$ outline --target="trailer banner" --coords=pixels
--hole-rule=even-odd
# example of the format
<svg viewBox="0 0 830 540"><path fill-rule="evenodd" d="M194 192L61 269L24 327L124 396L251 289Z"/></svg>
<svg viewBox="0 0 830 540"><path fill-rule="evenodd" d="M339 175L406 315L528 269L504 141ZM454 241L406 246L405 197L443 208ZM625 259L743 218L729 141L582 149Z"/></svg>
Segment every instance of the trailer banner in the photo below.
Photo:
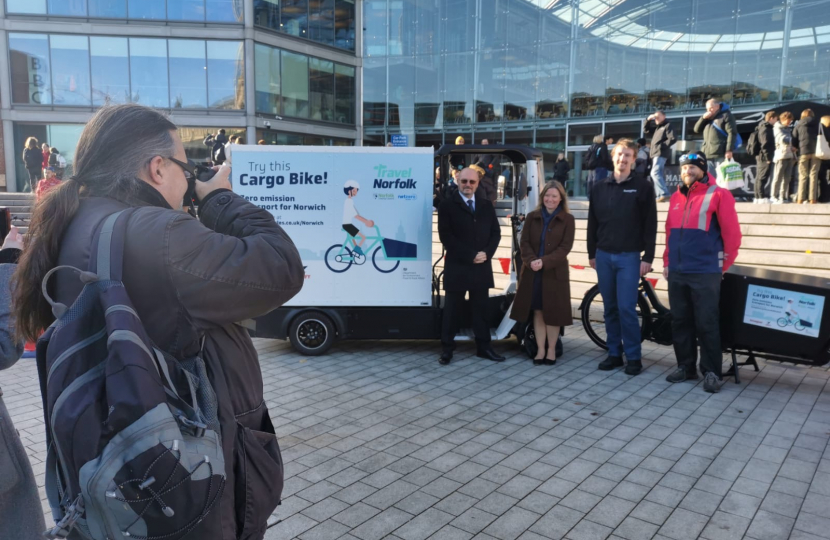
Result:
<svg viewBox="0 0 830 540"><path fill-rule="evenodd" d="M817 338L819 334L824 304L824 297L780 289L753 285L749 285L744 315L744 323L776 330Z"/></svg>
<svg viewBox="0 0 830 540"><path fill-rule="evenodd" d="M268 210L296 245L305 265L305 284L301 291L287 306L431 306L432 266L432 230L433 148L273 146L241 146L233 147L232 183L234 192L261 208Z"/></svg>

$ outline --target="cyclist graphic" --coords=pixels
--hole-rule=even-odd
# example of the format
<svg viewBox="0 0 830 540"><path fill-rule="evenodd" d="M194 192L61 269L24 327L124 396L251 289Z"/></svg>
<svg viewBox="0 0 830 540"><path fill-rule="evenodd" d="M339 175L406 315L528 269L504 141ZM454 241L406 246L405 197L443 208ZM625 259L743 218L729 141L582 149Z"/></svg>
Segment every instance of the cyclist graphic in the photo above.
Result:
<svg viewBox="0 0 830 540"><path fill-rule="evenodd" d="M354 251L361 256L365 256L360 246L365 242L366 238L352 222L356 219L368 227L374 227L374 221L361 216L355 207L353 199L357 196L360 187L357 181L349 180L345 183L343 190L347 198L344 202L344 208L342 224L342 229L348 233L352 238L354 246Z"/></svg>
<svg viewBox="0 0 830 540"><path fill-rule="evenodd" d="M799 316L798 312L794 308L794 303L793 299L788 299L787 304L784 309L786 317L792 322L799 321Z"/></svg>

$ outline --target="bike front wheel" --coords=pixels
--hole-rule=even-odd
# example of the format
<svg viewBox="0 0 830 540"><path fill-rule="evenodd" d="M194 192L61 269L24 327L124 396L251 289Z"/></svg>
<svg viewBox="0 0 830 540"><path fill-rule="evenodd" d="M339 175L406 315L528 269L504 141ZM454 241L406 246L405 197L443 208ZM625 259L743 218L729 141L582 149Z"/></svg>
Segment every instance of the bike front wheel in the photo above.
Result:
<svg viewBox="0 0 830 540"><path fill-rule="evenodd" d="M798 321L794 323L794 326L797 331L803 331L805 327L800 323L802 322Z"/></svg>
<svg viewBox="0 0 830 540"><path fill-rule="evenodd" d="M400 260L392 261L386 260L381 247L377 247L373 253L372 257L372 261L374 266L379 272L386 273L391 273L400 265ZM381 265L378 264L379 254L381 259ZM389 266L393 261L394 265Z"/></svg>
<svg viewBox="0 0 830 540"><path fill-rule="evenodd" d="M325 264L332 272L341 273L349 269L353 261L351 252L341 244L335 244L326 251L325 258ZM341 251L345 251L345 253L341 253Z"/></svg>
<svg viewBox="0 0 830 540"><path fill-rule="evenodd" d="M586 294L583 304L581 319L585 332L594 343L601 348L607 350L607 336L604 318L604 306L598 286L593 286ZM639 291L636 309L640 324L641 336L641 341L645 340L650 334L651 318L651 307L643 294Z"/></svg>

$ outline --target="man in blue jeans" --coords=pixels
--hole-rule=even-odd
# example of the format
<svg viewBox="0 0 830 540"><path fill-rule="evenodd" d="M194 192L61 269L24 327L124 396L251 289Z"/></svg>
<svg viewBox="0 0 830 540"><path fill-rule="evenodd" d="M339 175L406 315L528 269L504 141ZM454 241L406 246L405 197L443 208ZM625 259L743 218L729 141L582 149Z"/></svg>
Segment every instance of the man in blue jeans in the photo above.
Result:
<svg viewBox="0 0 830 540"><path fill-rule="evenodd" d="M642 370L641 333L636 307L640 277L650 272L654 256L657 228L657 212L654 188L651 182L633 171L637 149L636 143L629 139L620 139L613 151L613 174L594 185L590 195L587 237L589 263L597 272L599 287L602 294L609 356L597 366L601 370L607 371L624 365L622 355L626 358L625 373L636 376Z"/></svg>

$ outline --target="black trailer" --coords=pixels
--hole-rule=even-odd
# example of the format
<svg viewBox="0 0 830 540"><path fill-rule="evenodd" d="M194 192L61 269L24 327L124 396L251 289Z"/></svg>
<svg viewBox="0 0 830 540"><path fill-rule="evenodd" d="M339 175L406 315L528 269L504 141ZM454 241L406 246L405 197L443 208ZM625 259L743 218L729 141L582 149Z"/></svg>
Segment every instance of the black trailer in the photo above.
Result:
<svg viewBox="0 0 830 540"><path fill-rule="evenodd" d="M311 356L324 354L335 341L342 339L440 339L443 302L441 274L436 268L443 257L443 253L433 262L431 303L427 306L404 307L293 306L280 308L245 324L254 337L288 339L299 352ZM503 165L511 168L514 180L508 192L512 202L512 216L525 213L526 209L535 207L540 185L544 180L542 151L519 145L444 145L435 152L435 167L440 168L442 181L436 187L437 196L447 196L452 188L449 184L451 160L458 162L463 155L492 154L502 156ZM516 289L517 235L520 222L512 218L512 260L509 285L497 295L490 297L487 316L491 329L491 337L495 340L504 339L514 332L515 323L508 316ZM469 321L469 305L462 318L457 341L473 340L473 336Z"/></svg>
<svg viewBox="0 0 830 540"><path fill-rule="evenodd" d="M816 366L821 366L830 362L830 278L809 276L765 269L734 265L724 276L721 299L721 328L723 349L731 352L733 367L727 375L737 375L737 366L748 365L758 370L756 358L760 358ZM737 361L737 354L748 356L747 360L741 363Z"/></svg>

